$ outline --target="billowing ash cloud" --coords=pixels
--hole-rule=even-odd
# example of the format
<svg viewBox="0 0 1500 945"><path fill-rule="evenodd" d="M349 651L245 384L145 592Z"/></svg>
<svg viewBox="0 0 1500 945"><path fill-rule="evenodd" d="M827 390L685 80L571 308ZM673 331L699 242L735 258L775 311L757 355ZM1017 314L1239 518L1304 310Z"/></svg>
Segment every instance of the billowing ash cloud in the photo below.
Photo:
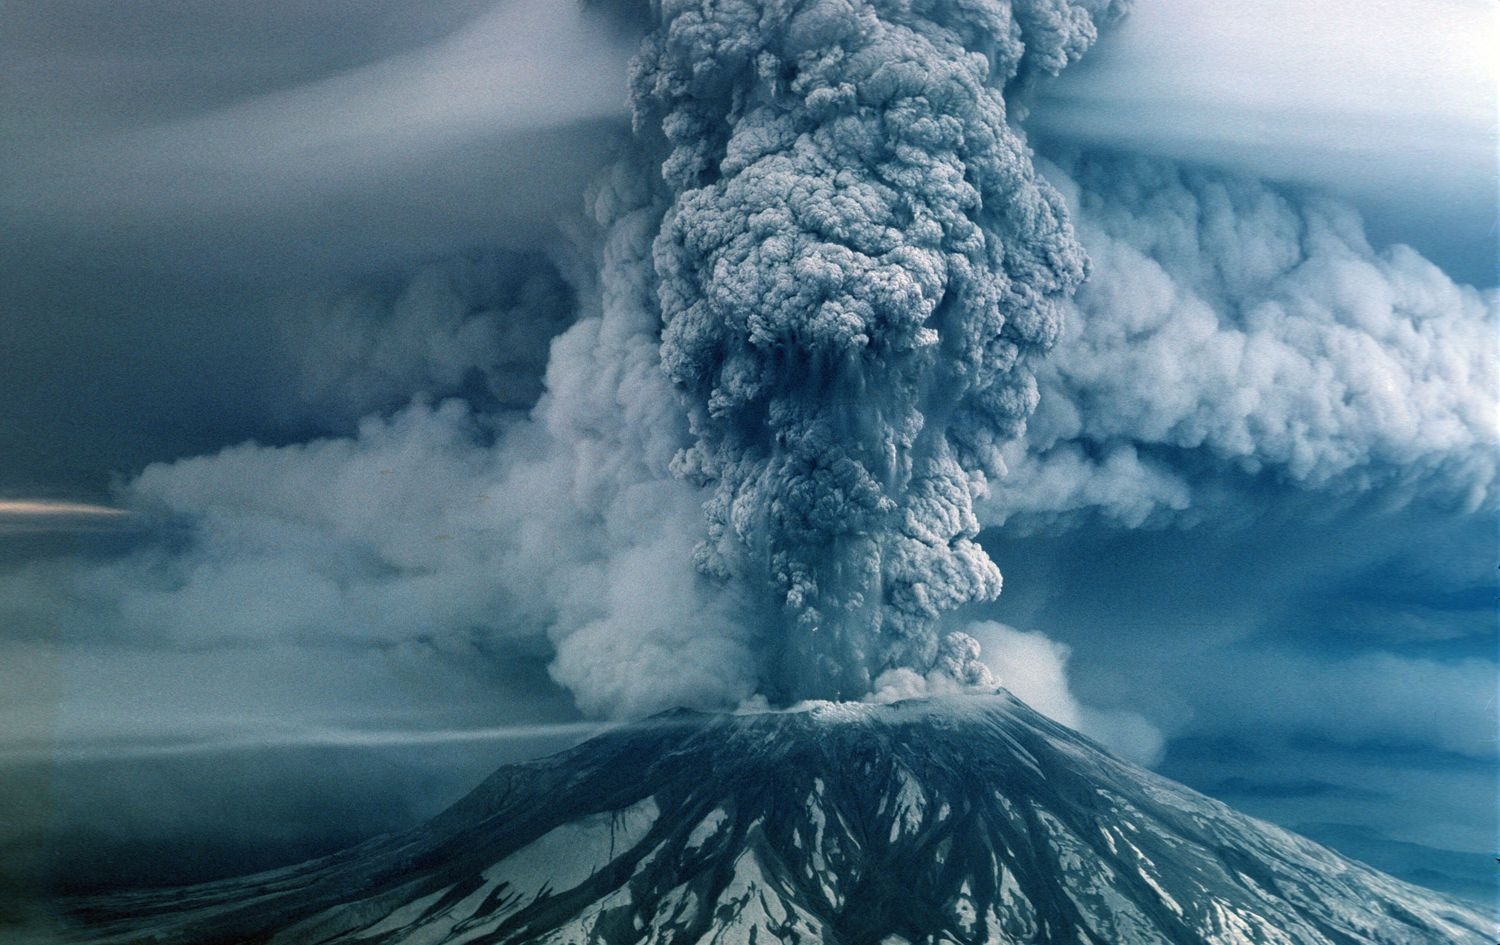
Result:
<svg viewBox="0 0 1500 945"><path fill-rule="evenodd" d="M365 287L330 300L287 308L281 327L289 356L298 366L298 401L321 417L342 416L353 418L402 406L417 394L439 397L462 394L508 408L530 408L541 393L550 342L572 319L577 306L573 291L551 261L540 253L488 252L457 257L428 265L394 288Z"/></svg>
<svg viewBox="0 0 1500 945"><path fill-rule="evenodd" d="M1075 298L1056 352L1039 366L1040 406L1024 439L1006 447L1009 474L985 513L998 522L1017 515L1033 521L1092 509L1131 527L1202 506L1204 484L1255 474L1299 487L1345 493L1381 488L1397 502L1419 494L1475 509L1495 492L1496 472L1497 302L1496 293L1463 286L1407 246L1372 249L1356 212L1338 201L1294 196L1263 183L1157 160L1086 155L1068 159L1050 175L1068 195L1093 270Z"/></svg>
<svg viewBox="0 0 1500 945"><path fill-rule="evenodd" d="M391 409L400 395L425 394L397 413L367 417L354 436L276 448L251 444L146 470L120 496L145 519L188 523L179 540L65 577L46 564L9 578L12 624L83 637L92 627L172 643L326 640L497 654L544 645L555 654L549 671L589 713L631 716L679 704L729 706L754 697L862 696L889 670L987 680L972 639L937 632L942 613L999 592L1000 575L978 544L974 505L1037 398L1029 360L1056 338L1063 300L1083 276L1084 262L1057 191L1035 174L1027 146L1007 120L1006 90L1063 67L1091 43L1116 3L869 0L661 2L631 76L634 140L587 198L597 228L563 264L577 305L567 314L550 265L511 257L438 265L398 289L343 308L326 335L303 333L305 397L336 412ZM527 419L473 405L526 401L541 342L570 322L550 343L544 392ZM473 382L486 389L468 405L433 400ZM519 336L507 335L514 316L529 321Z"/></svg>
<svg viewBox="0 0 1500 945"><path fill-rule="evenodd" d="M868 691L873 677L891 666L929 670L940 658L935 622L944 611L998 594L1001 576L978 544L973 504L999 466L999 447L1019 432L1037 397L1027 358L1049 346L1059 330L1060 302L1082 278L1084 262L1056 192L1033 171L1027 146L1007 121L1005 85L1038 72L1056 72L1087 48L1112 3L922 3L840 0L793 4L725 1L713 5L666 1L633 73L636 140L664 155L653 204L611 223L614 230L653 236L650 256L636 246L638 272L613 273L616 280L645 280L649 308L660 308L662 367L685 399L692 444L673 458L673 471L708 490L708 537L696 554L703 573L742 589L762 619L776 625L766 682L775 698L851 696Z"/></svg>
<svg viewBox="0 0 1500 945"><path fill-rule="evenodd" d="M759 694L781 701L930 683L933 674L985 679L971 639L941 632L943 613L997 593L1000 575L973 539L981 523L1042 521L1090 510L1131 525L1203 507L1203 491L1252 474L1307 488L1346 492L1382 485L1396 498L1442 490L1471 505L1494 493L1495 298L1455 283L1409 249L1373 250L1349 209L1237 178L1144 159L1069 156L1037 178L1000 90L1077 53L1107 9L1018 7L1014 22L995 4L826 3L664 6L634 74L635 146L595 183L587 204L598 226L568 259L519 254L459 258L343 304L323 327L297 328L306 400L325 414L376 410L352 436L278 448L250 445L146 470L120 497L142 516L190 523L174 542L103 564L39 565L5 578L0 618L23 633L85 639L102 631L180 646L263 641L429 647L504 660L511 651L552 653L551 674L588 713L625 717L675 705L730 706ZM527 419L510 409L536 396L545 349L545 390ZM1092 273L1069 303L1083 265L1081 241Z"/></svg>

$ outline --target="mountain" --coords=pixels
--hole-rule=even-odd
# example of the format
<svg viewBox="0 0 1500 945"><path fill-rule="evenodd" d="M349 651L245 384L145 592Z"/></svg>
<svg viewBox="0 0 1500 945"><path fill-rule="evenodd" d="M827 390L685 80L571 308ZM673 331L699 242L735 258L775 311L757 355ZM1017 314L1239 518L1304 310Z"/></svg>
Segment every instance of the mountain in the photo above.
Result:
<svg viewBox="0 0 1500 945"><path fill-rule="evenodd" d="M1003 694L880 705L822 703L801 711L741 716L675 712L614 730L545 760L503 767L464 799L424 826L292 868L202 886L77 902L63 939L84 942L430 945L530 943L713 943L883 945L902 943L1075 943L1103 945L1269 943L1284 945L1489 945L1494 923L1455 900L1403 883L1111 756L1096 744Z"/></svg>

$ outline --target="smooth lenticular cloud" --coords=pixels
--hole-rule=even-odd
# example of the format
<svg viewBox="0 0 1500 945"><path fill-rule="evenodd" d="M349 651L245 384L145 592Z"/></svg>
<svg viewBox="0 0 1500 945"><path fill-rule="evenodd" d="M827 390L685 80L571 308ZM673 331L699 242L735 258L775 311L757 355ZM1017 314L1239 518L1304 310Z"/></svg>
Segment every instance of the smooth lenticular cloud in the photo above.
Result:
<svg viewBox="0 0 1500 945"><path fill-rule="evenodd" d="M0 183L0 201L17 233L84 243L104 256L138 244L161 265L178 265L183 254L231 271L240 266L262 279L267 256L282 270L306 266L363 269L489 244L533 250L556 235L557 220L575 214L582 184L608 159L611 143L627 119L624 80L637 37L577 2L510 0L496 3L455 30L426 44L280 88L258 89L255 94L124 127L83 128L15 145L20 172ZM102 239L100 220L110 220L110 239Z"/></svg>
<svg viewBox="0 0 1500 945"><path fill-rule="evenodd" d="M578 4L528 0L500 3L459 31L427 47L285 91L251 99L214 112L139 132L120 143L160 154L168 141L188 145L181 159L190 165L208 161L222 170L256 175L284 173L312 181L359 176L459 140L511 130L557 127L588 119L623 115L625 103L620 84L634 44Z"/></svg>
<svg viewBox="0 0 1500 945"><path fill-rule="evenodd" d="M1411 241L1473 281L1494 285L1497 118L1497 90L1500 86L1500 8L1486 0L1333 0L1317 3L1265 0L1248 3L1193 0L1155 0L1140 5L1099 54L1044 89L1029 125L1050 139L1122 149L1232 168L1249 175L1313 185L1355 199L1376 218L1381 238Z"/></svg>
<svg viewBox="0 0 1500 945"><path fill-rule="evenodd" d="M94 504L41 499L0 499L0 516L23 518L67 517L112 518L128 515L127 510Z"/></svg>
<svg viewBox="0 0 1500 945"><path fill-rule="evenodd" d="M371 729L279 726L260 731L229 730L215 733L209 725L187 737L133 738L114 736L103 739L70 741L54 739L41 743L12 743L0 745L0 766L31 763L124 762L287 749L310 748L365 750L475 743L489 743L542 738L586 738L599 733L605 724L597 722L544 723L453 729Z"/></svg>
<svg viewBox="0 0 1500 945"><path fill-rule="evenodd" d="M110 530L128 525L131 521L129 510L90 503L45 499L0 499L0 535L60 533Z"/></svg>
<svg viewBox="0 0 1500 945"><path fill-rule="evenodd" d="M1479 0L1339 0L1313 5L1287 0L1257 0L1249 4L1155 0L1140 6L1111 38L1110 45L1087 65L1049 84L1034 119L1042 128L1069 128L1080 134L1107 136L1139 121L1134 138L1167 149L1193 139L1226 144L1239 140L1268 149L1278 144L1315 147L1392 148L1409 143L1455 154L1475 149L1495 130L1494 83L1500 73L1492 53L1500 23L1492 4ZM1262 127L1232 131L1235 120L1255 114L1289 121L1278 140L1255 137ZM1085 126L1080 109L1090 101L1124 108L1128 114ZM1355 140L1349 131L1375 127L1403 136L1393 142ZM1462 166L1434 169L1438 176L1472 169ZM1456 139L1436 140L1438 130L1457 132ZM1413 29L1416 17L1424 18L1423 29Z"/></svg>

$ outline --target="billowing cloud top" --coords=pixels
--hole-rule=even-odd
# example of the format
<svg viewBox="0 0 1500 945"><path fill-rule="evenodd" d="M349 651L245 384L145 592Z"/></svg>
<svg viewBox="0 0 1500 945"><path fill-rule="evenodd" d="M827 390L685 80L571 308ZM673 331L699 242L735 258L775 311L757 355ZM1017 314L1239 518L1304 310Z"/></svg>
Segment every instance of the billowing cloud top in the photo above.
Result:
<svg viewBox="0 0 1500 945"><path fill-rule="evenodd" d="M1011 473L988 510L997 522L1014 515L1052 518L1091 509L1131 526L1196 507L1190 483L1208 465L1222 473L1267 477L1301 487L1348 493L1384 486L1399 501L1419 495L1473 510L1495 496L1500 431L1493 404L1500 373L1495 353L1498 295L1459 284L1408 246L1373 249L1354 210L1336 200L1290 195L1258 181L1154 159L1095 155L1072 155L1049 172L1069 195L1094 271L1071 305L1064 338L1040 370L1041 406L1025 439L1006 450Z"/></svg>
<svg viewBox="0 0 1500 945"><path fill-rule="evenodd" d="M1059 328L1059 303L1082 278L1084 263L1056 192L1034 174L1027 147L1007 121L1005 86L1032 73L1058 71L1087 47L1114 6L1100 3L906 3L825 0L813 3L665 3L633 73L636 136L646 153L661 153L660 228L640 262L660 304L662 365L686 401L692 444L673 459L676 472L709 489L708 536L696 556L705 574L740 586L751 607L778 626L766 685L777 698L852 696L868 691L873 676L897 665L929 670L938 660L937 617L958 605L998 594L999 574L977 543L973 501L998 466L998 445L1017 434L1036 397L1026 357L1049 346Z"/></svg>

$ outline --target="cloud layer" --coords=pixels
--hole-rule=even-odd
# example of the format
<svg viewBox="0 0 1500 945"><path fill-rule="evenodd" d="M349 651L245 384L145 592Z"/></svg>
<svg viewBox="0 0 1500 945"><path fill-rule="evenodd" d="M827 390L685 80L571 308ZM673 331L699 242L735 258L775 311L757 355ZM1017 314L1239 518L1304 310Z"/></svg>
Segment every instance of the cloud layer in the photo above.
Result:
<svg viewBox="0 0 1500 945"><path fill-rule="evenodd" d="M1208 471L1223 477L1263 475L1298 487L1348 493L1384 486L1395 498L1420 494L1474 509L1495 494L1497 426L1492 397L1500 381L1495 354L1497 295L1458 284L1408 246L1373 249L1354 210L1335 200L1294 197L1261 182L1157 160L1088 154L1066 158L1053 174L1071 201L1092 268L1053 356L1040 366L1041 405L1024 439L1007 450L1009 473L989 507L998 522L1015 515L1054 516L1091 509L1129 525L1201 507Z"/></svg>
<svg viewBox="0 0 1500 945"><path fill-rule="evenodd" d="M170 75L171 53L148 49L181 31L169 11L142 10L137 42L149 46L125 65L142 73L140 99L117 110L134 122L106 114L74 90L53 88L43 67L20 68L16 79L43 102L57 97L70 105L70 124L10 144L17 171L0 186L0 199L17 231L31 237L80 239L93 252L107 253L140 242L164 257L167 248L255 272L253 262L294 241L301 251L283 256L285 267L306 266L309 258L366 264L380 255L379 240L429 253L478 240L523 249L548 238L557 217L574 209L578 183L600 164L609 136L600 127L620 124L626 111L622 84L635 39L577 4L534 0L513 0L459 11L452 2L436 5L425 17L444 25L429 42L366 61L354 50L327 58L340 65L283 88L250 82L213 104L180 101L182 77ZM69 38L63 29L25 22L44 48L16 50L19 57L67 57ZM312 58L283 36L262 37L266 57ZM352 26L380 36L379 16L351 13ZM99 39L80 30L85 56ZM485 190L504 190L504 200L494 200ZM90 90L107 98L113 88Z"/></svg>
<svg viewBox="0 0 1500 945"><path fill-rule="evenodd" d="M1493 212L1496 196L1497 98L1500 70L1492 50L1500 43L1500 11L1484 0L1333 0L1312 4L1289 0L1155 0L1141 5L1098 54L1043 89L1029 127L1049 140L1131 151L1230 169L1247 176L1311 186L1354 200L1371 219L1379 242L1408 241L1466 281L1493 287L1497 246Z"/></svg>
<svg viewBox="0 0 1500 945"><path fill-rule="evenodd" d="M390 412L420 395L435 398L462 395L489 408L529 409L541 394L550 343L571 321L577 310L577 299L551 259L540 253L490 251L451 258L424 266L392 289L369 287L283 309L279 319L288 359L297 365L295 408L328 423L331 418L354 420L373 412Z"/></svg>

